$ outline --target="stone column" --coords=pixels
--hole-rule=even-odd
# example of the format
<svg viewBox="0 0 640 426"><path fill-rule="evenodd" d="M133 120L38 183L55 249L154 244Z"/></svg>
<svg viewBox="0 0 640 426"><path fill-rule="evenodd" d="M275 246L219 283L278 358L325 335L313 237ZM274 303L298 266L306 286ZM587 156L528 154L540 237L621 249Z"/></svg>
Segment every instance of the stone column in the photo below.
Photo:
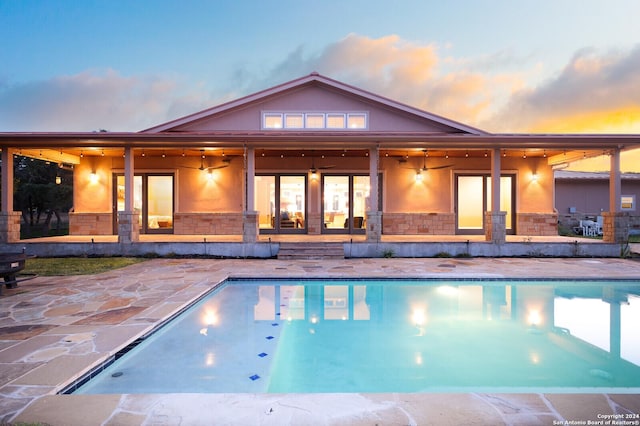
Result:
<svg viewBox="0 0 640 426"><path fill-rule="evenodd" d="M628 241L629 237L629 215L625 212L602 212L603 220L603 241L609 243L624 243Z"/></svg>
<svg viewBox="0 0 640 426"><path fill-rule="evenodd" d="M245 186L245 192L246 196L245 205L245 209L243 212L242 239L244 243L252 243L258 241L259 235L259 212L255 210L255 187L254 183L255 179L255 149L252 147L246 147L245 150L246 165Z"/></svg>
<svg viewBox="0 0 640 426"><path fill-rule="evenodd" d="M382 233L382 212L378 211L368 211L366 214L366 242L380 242Z"/></svg>
<svg viewBox="0 0 640 426"><path fill-rule="evenodd" d="M0 243L9 243L16 242L20 241L20 227L21 213L17 211L5 212L4 211L0 213Z"/></svg>
<svg viewBox="0 0 640 426"><path fill-rule="evenodd" d="M369 149L369 173L370 183L369 208L371 210L366 212L366 240L369 242L378 242L381 240L382 230L382 212L378 210L378 203L379 205L378 194L379 190L378 185L379 161L379 149L376 145L376 147Z"/></svg>
<svg viewBox="0 0 640 426"><path fill-rule="evenodd" d="M627 212L620 212L621 192L620 149L614 149L611 154L610 159L609 194L609 212L603 212L603 241L610 243L623 243L628 241L629 223L629 217Z"/></svg>
<svg viewBox="0 0 640 426"><path fill-rule="evenodd" d="M118 214L118 243L127 244L138 242L140 233L139 211L120 211Z"/></svg>
<svg viewBox="0 0 640 426"><path fill-rule="evenodd" d="M500 211L498 212L485 212L485 240L490 241L496 244L504 244L506 241L506 211Z"/></svg>
<svg viewBox="0 0 640 426"><path fill-rule="evenodd" d="M244 211L243 214L243 235L242 235L244 243L252 243L258 241L259 233L259 222L258 224L259 212L257 211Z"/></svg>
<svg viewBox="0 0 640 426"><path fill-rule="evenodd" d="M20 240L20 225L21 213L13 210L14 177L13 162L13 150L7 147L2 147L1 160L2 160L1 187L0 236L0 242L5 243L16 242Z"/></svg>
<svg viewBox="0 0 640 426"><path fill-rule="evenodd" d="M255 210L255 149L252 147L248 147L245 152L247 169L246 172L246 198L245 211L251 212Z"/></svg>
<svg viewBox="0 0 640 426"><path fill-rule="evenodd" d="M490 241L496 244L502 244L506 242L506 211L500 211L500 188L501 166L500 148L494 148L491 152L491 189L492 193L491 202L491 211L485 212L485 240Z"/></svg>
<svg viewBox="0 0 640 426"><path fill-rule="evenodd" d="M140 229L139 216L140 212L133 208L134 203L133 199L134 185L134 164L133 149L130 147L125 147L125 169L124 173L125 183L125 210L118 212L118 243L125 244L135 243L139 241Z"/></svg>

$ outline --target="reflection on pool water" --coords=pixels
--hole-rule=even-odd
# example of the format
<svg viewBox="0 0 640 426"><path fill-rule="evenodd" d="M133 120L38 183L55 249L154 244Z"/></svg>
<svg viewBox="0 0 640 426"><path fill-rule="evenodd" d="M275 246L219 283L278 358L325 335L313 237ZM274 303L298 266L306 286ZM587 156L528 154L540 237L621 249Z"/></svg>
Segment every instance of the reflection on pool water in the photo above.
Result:
<svg viewBox="0 0 640 426"><path fill-rule="evenodd" d="M465 281L443 280L397 281L246 280L229 281L121 357L73 392L84 394L116 393L235 392L466 392L487 391L530 392L611 392L640 393L640 282L625 281Z"/></svg>

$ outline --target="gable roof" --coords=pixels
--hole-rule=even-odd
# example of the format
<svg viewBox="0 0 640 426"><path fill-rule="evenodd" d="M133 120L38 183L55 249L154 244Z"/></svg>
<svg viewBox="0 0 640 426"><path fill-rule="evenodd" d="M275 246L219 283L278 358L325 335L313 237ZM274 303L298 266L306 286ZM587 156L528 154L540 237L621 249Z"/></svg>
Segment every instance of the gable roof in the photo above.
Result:
<svg viewBox="0 0 640 426"><path fill-rule="evenodd" d="M315 86L340 92L348 96L359 98L405 115L409 115L448 129L446 133L456 133L480 135L485 135L489 133L476 128L416 108L341 82L314 72L308 75L219 105L143 130L140 133L187 132L190 124L213 118L218 115L229 112L235 109L242 108L297 89L310 86Z"/></svg>

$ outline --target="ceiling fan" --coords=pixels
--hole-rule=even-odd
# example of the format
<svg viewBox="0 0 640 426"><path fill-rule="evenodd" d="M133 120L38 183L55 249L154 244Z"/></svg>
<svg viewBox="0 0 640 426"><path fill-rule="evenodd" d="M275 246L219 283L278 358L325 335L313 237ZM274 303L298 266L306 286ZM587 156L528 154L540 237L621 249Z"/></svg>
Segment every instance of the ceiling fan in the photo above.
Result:
<svg viewBox="0 0 640 426"><path fill-rule="evenodd" d="M225 168L229 166L232 159L232 158L227 156L223 157L222 162L223 164L216 166L210 166L206 167L204 163L205 156L204 152L206 152L204 150L200 150L200 166L198 167L182 166L183 167L195 169L203 171L208 170L213 170L218 169Z"/></svg>
<svg viewBox="0 0 640 426"><path fill-rule="evenodd" d="M315 164L315 158L312 154L312 164L310 170L311 173L313 174L317 173L318 170L323 170L330 169L336 167L335 165L328 165L316 167Z"/></svg>
<svg viewBox="0 0 640 426"><path fill-rule="evenodd" d="M425 172L429 170L443 169L446 168L453 167L453 164L437 166L427 168L426 163L426 159L428 155L426 150L423 150L424 155L423 156L423 164L421 168L417 169L417 173ZM399 160L400 163L406 163L406 157L403 157L404 161L403 160ZM405 167L407 168L414 169L413 167Z"/></svg>

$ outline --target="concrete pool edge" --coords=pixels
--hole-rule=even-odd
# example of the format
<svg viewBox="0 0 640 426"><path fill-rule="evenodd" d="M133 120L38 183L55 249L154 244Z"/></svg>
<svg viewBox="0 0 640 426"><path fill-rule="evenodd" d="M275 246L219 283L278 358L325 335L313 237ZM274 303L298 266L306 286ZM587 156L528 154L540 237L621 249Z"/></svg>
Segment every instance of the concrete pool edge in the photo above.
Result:
<svg viewBox="0 0 640 426"><path fill-rule="evenodd" d="M212 281L220 282L229 277L255 276L257 270L264 277L328 276L333 278L368 277L404 277L408 275L426 278L453 278L463 276L515 278L530 276L557 278L573 277L580 275L627 279L640 278L640 263L619 259L379 259L310 262L304 261L191 260L183 261L161 259L144 262L141 266L99 275L94 278L120 296L134 285L142 289L145 282L156 281L163 283L172 279L178 281L182 287L179 292L171 291L163 299L154 293L148 299L157 300L145 309L119 323L107 325L82 326L69 322L82 317L82 310L55 321L40 317L35 322L51 324L52 329L21 342L0 346L0 363L14 365L37 359L40 364L18 377L0 386L1 395L10 402L1 405L0 421L35 421L36 412L45 404L50 414L54 411L67 411L63 408L76 398L70 395L51 395L62 387L46 383L25 383L24 376L31 373L32 378L39 376L35 370L43 364L70 363L69 368L74 371L67 379L79 374L77 360L86 359L84 366L98 364L94 351L75 353L76 358L70 358L71 344L83 345L83 341L65 342L69 350L63 353L68 358L54 357L54 352L62 346L52 337L78 336L92 332L98 335L88 338L98 345L97 351L106 346L99 336L109 327L110 351L127 343L114 344L113 339L122 342L124 336L133 341L133 334L141 335L160 320L190 304L201 295L210 291ZM71 288L81 287L86 278L68 278L56 284L44 277L39 278L34 289L41 289L46 286ZM232 398L251 401L262 400L270 395L241 394ZM138 399L143 396L123 396L116 398L109 396L101 404L112 405L106 401ZM431 400L435 395L431 394L387 394L400 399L405 395L417 395ZM595 394L580 396L576 401L591 400ZM70 425L76 413L72 411L66 413ZM465 400L472 394L455 394ZM25 347L17 350L17 346L32 346L30 354ZM193 398L213 398L210 393ZM13 361L2 357L8 353L14 357ZM154 401L163 401L162 396L153 396ZM627 408L637 413L640 409L634 406ZM187 272L194 265L197 273ZM156 322L150 324L149 319L156 317ZM106 351L100 359L109 358ZM141 424L143 421L123 424ZM325 408L315 413L321 415ZM103 396L90 396L97 399Z"/></svg>
<svg viewBox="0 0 640 426"><path fill-rule="evenodd" d="M606 414L639 413L640 407L637 396L600 394L483 394L479 393L453 394L392 393L388 394L226 394L86 395L46 396L33 403L16 418L16 422L43 422L54 425L77 425L96 424L113 425L166 424L220 424L235 425L258 424L279 425L290 424L323 425L395 424L424 425L428 424L447 425L473 424L482 425L551 425L555 421L598 421Z"/></svg>

